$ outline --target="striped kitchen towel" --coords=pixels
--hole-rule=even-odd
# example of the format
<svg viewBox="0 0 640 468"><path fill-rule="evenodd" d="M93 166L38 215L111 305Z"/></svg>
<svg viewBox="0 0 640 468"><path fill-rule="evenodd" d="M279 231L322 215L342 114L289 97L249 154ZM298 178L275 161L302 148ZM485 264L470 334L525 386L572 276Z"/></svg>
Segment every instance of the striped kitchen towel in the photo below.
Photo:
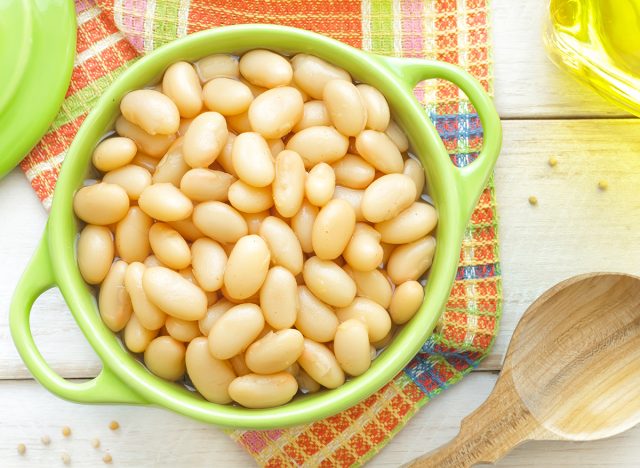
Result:
<svg viewBox="0 0 640 468"><path fill-rule="evenodd" d="M404 57L419 57L447 61L461 66L478 78L488 91L492 91L491 43L488 0L271 0L266 2L250 0L76 0L78 28L77 53L72 79L63 106L48 132L21 165L45 208L49 208L56 179L67 149L83 120L103 91L121 72L141 55L163 44L190 33L217 26L242 23L275 23L312 30L375 53ZM498 247L495 195L491 181L481 196L467 229L461 252L458 273L445 311L433 335L406 368L381 390L353 408L316 423L282 430L260 431L233 431L229 434L263 466L349 466L362 464L373 456L432 398L467 374L488 352L497 333L501 310L501 287ZM435 124L455 164L462 166L473 160L482 144L482 131L477 114L462 93L450 83L435 80L418 84L414 92Z"/></svg>

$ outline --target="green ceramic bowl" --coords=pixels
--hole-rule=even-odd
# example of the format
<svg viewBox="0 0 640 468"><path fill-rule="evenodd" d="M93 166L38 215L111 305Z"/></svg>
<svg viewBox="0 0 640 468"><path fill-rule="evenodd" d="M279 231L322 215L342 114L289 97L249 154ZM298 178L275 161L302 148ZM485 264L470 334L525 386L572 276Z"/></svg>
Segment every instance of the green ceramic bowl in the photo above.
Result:
<svg viewBox="0 0 640 468"><path fill-rule="evenodd" d="M75 6L73 0L0 0L0 180L17 165L43 136L58 113L71 79L76 48L76 25Z"/></svg>
<svg viewBox="0 0 640 468"><path fill-rule="evenodd" d="M123 403L161 406L198 420L224 427L261 429L276 428L311 422L353 406L385 385L409 362L432 332L448 297L457 269L461 242L466 224L496 160L501 142L501 126L492 102L479 83L459 68L448 64L425 60L388 58L366 53L326 37L302 30L272 26L242 25L200 32L163 46L131 66L105 93L83 124L70 148L58 180L48 224L41 243L16 289L10 312L11 333L22 358L36 379L50 391L65 399L87 403ZM417 314L402 330L366 373L335 389L299 397L280 407L258 410L211 403L182 387L154 376L124 348L116 336L101 321L94 297L82 278L76 263L75 246L78 222L73 213L72 198L85 177L93 148L114 123L121 98L128 92L156 81L170 64L180 60L192 61L213 53L238 53L255 48L265 48L289 54L306 53L316 55L349 71L356 80L373 85L386 96L395 118L409 137L412 147L424 166L431 195L439 212L438 243L426 290L424 303ZM58 286L79 326L103 363L103 370L95 379L79 384L65 380L50 368L36 347L30 330L29 319L31 307L38 296L53 286ZM484 131L484 147L475 162L462 169L454 167L434 127L411 92L416 82L432 78L441 78L451 81L463 90L478 111Z"/></svg>

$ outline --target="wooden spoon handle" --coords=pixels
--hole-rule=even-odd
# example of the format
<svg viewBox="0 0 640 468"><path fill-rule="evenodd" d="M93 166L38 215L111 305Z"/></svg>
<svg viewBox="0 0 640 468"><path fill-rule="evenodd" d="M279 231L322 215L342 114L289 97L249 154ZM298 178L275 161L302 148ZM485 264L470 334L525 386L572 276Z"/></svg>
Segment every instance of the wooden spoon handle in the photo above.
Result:
<svg viewBox="0 0 640 468"><path fill-rule="evenodd" d="M481 406L462 421L460 432L452 441L434 451L414 460L408 466L424 468L466 468L478 463L494 463L516 446L525 440L537 438L541 429L538 423L524 405L517 394L511 382L510 375L501 375L501 379L498 383L489 397Z"/></svg>

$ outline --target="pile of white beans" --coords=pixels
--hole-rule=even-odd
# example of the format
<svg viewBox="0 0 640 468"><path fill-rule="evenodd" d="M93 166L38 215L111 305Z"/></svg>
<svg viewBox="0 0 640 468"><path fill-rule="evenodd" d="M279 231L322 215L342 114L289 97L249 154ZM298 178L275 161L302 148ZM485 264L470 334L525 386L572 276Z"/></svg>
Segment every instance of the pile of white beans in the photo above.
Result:
<svg viewBox="0 0 640 468"><path fill-rule="evenodd" d="M74 212L85 223L76 246L79 269L87 284L99 285L98 307L103 321L113 332L122 332L123 342L132 353L143 353L145 366L155 375L174 382L187 378L205 399L220 404L235 402L250 408L272 407L288 402L299 391L305 393L341 386L347 377L365 373L376 353L390 341L396 325L405 324L423 303L423 286L418 282L431 265L436 243L430 234L438 223L435 208L420 200L425 182L422 166L407 154L408 139L391 119L387 101L377 89L365 84L354 84L348 73L316 57L302 54L289 58L264 50L253 50L241 56L213 55L194 63L180 62L170 66L156 87L129 92L122 100L114 132L96 146L91 160L103 179L88 180L74 197Z"/></svg>

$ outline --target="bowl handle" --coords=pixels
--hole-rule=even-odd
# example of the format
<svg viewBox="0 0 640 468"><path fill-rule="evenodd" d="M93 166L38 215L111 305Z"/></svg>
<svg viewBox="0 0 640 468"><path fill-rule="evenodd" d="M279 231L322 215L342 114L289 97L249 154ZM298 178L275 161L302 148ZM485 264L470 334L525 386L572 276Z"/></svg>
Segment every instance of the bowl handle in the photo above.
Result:
<svg viewBox="0 0 640 468"><path fill-rule="evenodd" d="M458 188L461 195L463 222L467 222L491 173L499 154L502 141L502 129L499 117L490 97L478 81L461 68L444 62L427 60L376 56L382 62L405 82L411 92L417 83L423 80L438 78L448 80L460 88L467 96L477 111L483 128L483 146L477 158L469 165L462 167L451 165Z"/></svg>
<svg viewBox="0 0 640 468"><path fill-rule="evenodd" d="M57 396L71 401L87 403L117 403L140 404L147 403L139 395L135 393L118 378L105 364L97 377L86 382L76 383L65 379L56 373L47 363L37 348L30 329L30 315L33 304L40 295L52 287L56 285L55 276L50 261L47 235L46 231L33 257L30 261L16 288L11 304L9 321L11 333L16 347L25 364L34 377L46 388Z"/></svg>

